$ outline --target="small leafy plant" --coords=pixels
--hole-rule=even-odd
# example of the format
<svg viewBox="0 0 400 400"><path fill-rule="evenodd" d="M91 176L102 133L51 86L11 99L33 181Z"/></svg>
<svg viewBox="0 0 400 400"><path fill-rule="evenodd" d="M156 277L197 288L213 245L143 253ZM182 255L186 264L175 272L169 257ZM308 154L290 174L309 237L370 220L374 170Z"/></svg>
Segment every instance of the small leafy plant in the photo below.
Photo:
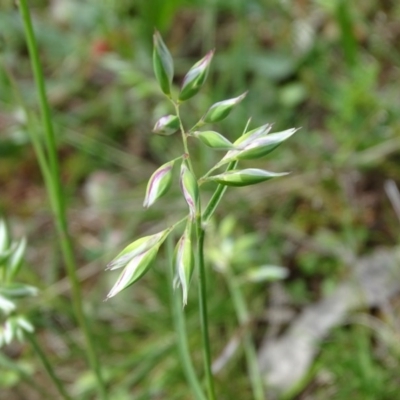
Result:
<svg viewBox="0 0 400 400"><path fill-rule="evenodd" d="M173 257L173 262L175 277L175 287L180 286L182 293L182 303L186 305L193 272L197 269L199 292L199 308L202 330L205 371L208 399L216 399L211 366L211 355L208 328L204 252L204 242L207 225L228 186L246 186L256 184L285 175L256 168L238 169L238 163L242 160L250 160L265 157L298 130L293 128L277 133L270 133L273 124L266 124L248 131L249 121L242 133L233 143L217 131L202 128L208 125L216 123L226 118L237 105L245 99L247 92L236 97L213 104L191 129L185 129L180 114L180 105L190 99L198 93L206 81L214 54L213 50L208 53L190 69L184 78L180 91L176 94L173 86L174 70L172 57L157 30L154 34L153 67L157 80L162 91L173 105L174 114L164 116L157 121L153 130L155 134L167 136L180 132L183 150L181 156L164 164L155 171L148 182L144 203L144 207L149 208L161 197L166 194L173 181L173 172L175 165L180 167L179 186L188 206L188 213L186 217L162 231L136 240L125 248L107 267L112 270L122 269L121 274L106 297L111 298L137 281L149 270L161 246L179 224L185 222L185 229L177 243ZM197 139L212 150L226 152L219 162L203 175L199 177L194 170L188 144L189 138ZM203 208L200 199L200 189L205 182L215 182L217 186L208 204ZM205 399L204 395L192 385L197 399ZM216 172L224 166L224 171Z"/></svg>
<svg viewBox="0 0 400 400"><path fill-rule="evenodd" d="M18 282L16 278L20 270L24 263L24 259L27 243L25 237L17 241L12 239L10 231L4 219L0 218L0 349L17 339L21 342L28 341L38 357L41 361L45 370L53 383L62 399L68 400L71 399L66 390L62 382L56 374L54 367L51 362L35 337L35 330L33 325L28 318L23 313L19 304L21 300L29 298L38 294L38 289L33 286Z"/></svg>
<svg viewBox="0 0 400 400"><path fill-rule="evenodd" d="M0 312L1 316L0 335L0 348L11 343L15 339L23 341L27 333L31 333L35 330L32 325L26 317L18 311L18 300L36 295L38 291L35 287L17 282L16 277L22 265L27 242L24 238L19 241L12 241L9 230L4 219L0 219Z"/></svg>

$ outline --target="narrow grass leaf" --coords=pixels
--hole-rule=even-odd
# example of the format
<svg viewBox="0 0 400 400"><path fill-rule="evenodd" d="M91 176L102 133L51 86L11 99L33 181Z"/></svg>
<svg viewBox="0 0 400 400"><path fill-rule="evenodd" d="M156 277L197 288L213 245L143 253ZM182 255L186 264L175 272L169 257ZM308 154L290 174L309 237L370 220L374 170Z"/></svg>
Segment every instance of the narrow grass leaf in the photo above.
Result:
<svg viewBox="0 0 400 400"><path fill-rule="evenodd" d="M8 280L12 280L18 273L22 265L24 258L27 243L26 238L22 238L17 244L12 254L8 259L7 262L7 278Z"/></svg>

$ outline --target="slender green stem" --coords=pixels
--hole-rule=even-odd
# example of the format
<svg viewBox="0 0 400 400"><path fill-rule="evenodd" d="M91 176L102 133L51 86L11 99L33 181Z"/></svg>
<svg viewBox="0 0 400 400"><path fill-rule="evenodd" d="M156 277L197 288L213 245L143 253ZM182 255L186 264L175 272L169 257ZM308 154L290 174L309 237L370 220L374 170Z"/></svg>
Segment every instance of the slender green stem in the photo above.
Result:
<svg viewBox="0 0 400 400"><path fill-rule="evenodd" d="M34 33L27 0L21 0L19 3L19 7L23 22L26 40L28 48L34 77L36 82L36 86L39 99L42 116L42 120L47 148L47 155L50 168L49 169L53 176L53 180L56 181L59 179L59 168L55 142L55 138L50 109L47 99L45 84L45 80L40 61L36 38ZM61 196L61 192L59 192L60 201L63 201L63 196Z"/></svg>
<svg viewBox="0 0 400 400"><path fill-rule="evenodd" d="M220 202L223 196L227 189L227 186L219 184L216 189L207 206L202 216L203 221L203 225L206 225L216 209ZM238 160L233 160L227 165L226 171L229 171L235 169L238 163ZM247 131L251 122L251 118L249 118L242 133L243 136ZM209 175L210 172L217 168L215 165L207 174L203 176L203 178Z"/></svg>
<svg viewBox="0 0 400 400"><path fill-rule="evenodd" d="M197 128L201 128L201 127L206 124L201 120L200 120L191 128L190 128L188 132L190 133L194 132Z"/></svg>
<svg viewBox="0 0 400 400"><path fill-rule="evenodd" d="M201 185L206 178L212 174L212 172L213 172L218 169L224 164L221 163L219 163L215 165L202 176L199 180Z"/></svg>
<svg viewBox="0 0 400 400"><path fill-rule="evenodd" d="M258 365L257 354L252 337L248 329L250 317L243 294L237 281L228 267L225 275L238 320L245 330L243 340L244 348L253 394L255 400L265 400L264 387L262 377Z"/></svg>
<svg viewBox="0 0 400 400"><path fill-rule="evenodd" d="M186 327L182 304L179 292L174 290L173 286L174 276L173 253L173 248L172 235L169 235L166 241L167 256L169 267L169 282L170 294L173 316L174 326L177 337L177 346L181 363L183 368L183 371L188 382L196 399L197 400L207 400L202 390L201 385L197 377L191 360L187 338Z"/></svg>
<svg viewBox="0 0 400 400"><path fill-rule="evenodd" d="M180 124L181 135L185 154L185 156L188 162L190 170L194 175L195 176L192 163L191 161L190 154L187 141L187 135L183 126L182 120L180 116L179 104L175 103L171 100L173 102L177 116L179 120Z"/></svg>
<svg viewBox="0 0 400 400"><path fill-rule="evenodd" d="M72 299L76 317L85 337L87 357L97 380L99 394L101 399L106 399L107 395L105 385L101 375L100 365L95 350L93 338L89 328L88 321L84 314L83 309L82 295L79 280L77 274L77 266L71 239L68 231L68 227L65 204L60 179L60 172L54 133L50 109L46 94L44 74L41 65L35 36L27 3L27 0L20 0L19 7L24 26L25 34L38 94L40 105L45 137L44 138L47 151L48 165L41 164L47 171L42 171L48 183L49 195L58 233L60 240L63 255L72 290ZM34 149L37 150L36 144Z"/></svg>
<svg viewBox="0 0 400 400"><path fill-rule="evenodd" d="M36 340L35 335L27 332L26 336L33 348L43 364L44 367L50 378L56 387L59 393L63 399L68 400L73 400L68 394L62 383L55 373L55 372L49 360L39 344Z"/></svg>
<svg viewBox="0 0 400 400"><path fill-rule="evenodd" d="M219 184L213 194L204 212L203 213L203 224L207 224L220 202L223 196L227 189L226 185ZM232 170L236 168L238 162L237 161L233 161L228 164L226 171L228 171Z"/></svg>
<svg viewBox="0 0 400 400"><path fill-rule="evenodd" d="M196 222L197 250L197 265L199 285L199 305L201 328L203 343L203 353L207 390L209 400L216 400L214 385L214 380L211 367L211 354L208 323L207 301L206 278L204 256L204 248L205 230L203 229L201 215L198 215Z"/></svg>
<svg viewBox="0 0 400 400"><path fill-rule="evenodd" d="M199 308L203 346L203 355L205 372L205 376L208 396L208 400L216 400L214 385L214 380L211 368L211 355L208 323L206 278L204 258L204 241L205 233L202 222L200 200L197 206L196 225L197 253L197 266L199 285ZM179 119L181 132L185 155L188 162L189 168L194 176L196 176L191 161L187 141L187 136L180 115L179 104L175 103L172 101L174 105L176 113Z"/></svg>

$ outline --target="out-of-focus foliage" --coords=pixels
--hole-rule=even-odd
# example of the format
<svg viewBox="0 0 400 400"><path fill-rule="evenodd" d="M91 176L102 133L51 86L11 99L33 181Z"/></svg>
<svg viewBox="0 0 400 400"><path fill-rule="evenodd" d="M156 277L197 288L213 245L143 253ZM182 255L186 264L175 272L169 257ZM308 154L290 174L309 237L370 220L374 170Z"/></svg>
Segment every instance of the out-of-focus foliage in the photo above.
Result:
<svg viewBox="0 0 400 400"><path fill-rule="evenodd" d="M267 185L228 191L224 204L224 215L233 209L239 221L231 236L252 232L257 246L247 246L243 264L286 266L289 275L284 284L290 308L295 310L330 293L338 281L347 278L351 259L382 245L389 246L399 243L399 224L382 188L386 179L400 180L400 116L398 109L400 73L400 3L393 1L310 0L306 1L225 0L163 0L117 1L39 0L30 2L56 128L63 179L76 249L82 264L81 277L113 399L188 399L185 383L175 352L165 279L165 267L160 260L151 279L145 276L143 285L106 303L102 302L112 283L102 271L107 259L132 238L162 231L164 219L175 221L187 212L178 192L144 212L141 206L147 181L156 167L180 155L179 138L150 134L157 120L173 111L161 95L152 72L152 37L155 26L161 33L176 62L173 89L178 94L179 85L188 69L210 50L217 49L204 91L187 103L188 115L204 115L213 104L250 90L245 98L219 126L219 131L233 143L244 128L238 124L251 114L251 129L269 121L277 132L290 125L303 127L273 158L255 162L255 168L292 172L290 176ZM25 127L26 109L35 119L38 107L21 25L14 0L0 1L0 210L13 217L13 224L28 237L31 248L27 255L33 270L20 272L19 279L42 289L43 295L31 301L29 314L41 341L61 367L63 379L81 399L91 398L94 383L92 376L83 373L80 339L75 335L75 324L42 182ZM335 332L331 343L322 349L315 370L302 388L317 399L321 388L330 388L321 398L347 399L374 392L378 398L393 398L393 373L399 368L398 352L382 358L372 330L351 329ZM10 400L18 394L34 400L43 398L39 388L46 385L46 378L30 351L19 345L6 349L6 359L0 359L0 384ZM215 277L209 284L210 318L213 352L217 355L237 332L237 321L222 277ZM248 398L249 388L240 350L217 376L225 390L217 398ZM254 337L259 340L271 325L264 312L273 300L262 282L243 286L254 321ZM218 160L204 147L192 148L196 157L195 168L209 167ZM195 304L188 300L188 330L196 331L198 324ZM355 342L360 363L345 358ZM192 335L190 347L200 347L200 336ZM377 317L388 325L386 311L379 310ZM321 384L326 370L330 379ZM342 382L341 376L356 377ZM11 359L14 370L6 367ZM40 386L32 384L32 376Z"/></svg>

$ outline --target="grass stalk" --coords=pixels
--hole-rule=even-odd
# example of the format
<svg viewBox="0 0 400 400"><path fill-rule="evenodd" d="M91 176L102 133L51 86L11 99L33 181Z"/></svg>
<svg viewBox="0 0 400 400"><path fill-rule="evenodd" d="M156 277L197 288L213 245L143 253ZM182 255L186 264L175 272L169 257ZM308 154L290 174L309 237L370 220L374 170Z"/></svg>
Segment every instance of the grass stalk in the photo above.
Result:
<svg viewBox="0 0 400 400"><path fill-rule="evenodd" d="M206 226L209 220L213 214L220 202L223 196L227 189L227 186L219 184L213 194L202 215L202 221L204 226ZM229 163L225 171L230 171L235 169L239 161L235 160ZM243 131L242 136L246 133L249 127L251 121L251 117L247 122Z"/></svg>
<svg viewBox="0 0 400 400"><path fill-rule="evenodd" d="M196 222L197 255L197 263L199 295L199 308L203 346L202 347L207 391L209 400L216 400L214 384L214 379L211 366L212 361L211 358L211 352L209 335L208 320L207 301L206 278L204 256L204 247L205 231L203 227L201 215L198 215Z"/></svg>
<svg viewBox="0 0 400 400"><path fill-rule="evenodd" d="M222 198L227 189L226 185L219 184L213 194L204 212L203 213L203 224L206 225L216 209ZM228 171L232 170L236 168L238 162L237 161L233 161L228 164L226 171Z"/></svg>
<svg viewBox="0 0 400 400"><path fill-rule="evenodd" d="M19 8L22 19L34 77L37 89L39 99L42 121L44 132L44 139L47 159L46 162L39 162L47 184L47 188L59 238L62 252L72 290L72 299L74 310L78 323L82 330L84 335L86 344L85 348L90 366L94 373L97 380L97 386L100 398L104 400L107 399L106 388L101 373L100 366L95 349L93 337L89 329L88 320L84 314L81 289L77 273L77 267L71 238L69 234L65 204L60 181L60 171L54 132L49 104L47 98L45 84L45 80L40 61L36 40L33 28L28 5L26 0L20 0L19 4ZM36 153L40 147L38 139L33 141ZM46 157L42 153L41 158Z"/></svg>
<svg viewBox="0 0 400 400"><path fill-rule="evenodd" d="M215 399L215 392L213 383L213 379L211 367L211 356L209 340L206 295L206 278L204 260L204 251L205 227L218 206L223 196L227 189L227 186L219 184L213 194L202 215L198 217L196 223L198 260L199 286L199 294L200 312L203 340L203 350L207 382L207 386L210 399ZM252 345L251 337L246 333L245 343L246 355L248 354L249 365L251 365L251 377L255 395L255 400L263 399L263 397L259 397L261 393L262 385L257 377L253 378L253 373L258 371L257 361L254 347ZM234 298L235 307L237 304L241 317L246 310L244 300L240 301L241 292L238 292L236 302ZM229 163L226 169L228 171L235 169L238 163L236 160ZM249 120L245 128L243 133L246 132L250 122Z"/></svg>
<svg viewBox="0 0 400 400"><path fill-rule="evenodd" d="M199 309L203 347L202 347L208 400L216 400L214 384L214 378L212 373L211 362L212 364L208 322L207 299L206 278L204 256L204 245L205 231L203 226L201 206L200 201L197 207L196 227L197 255L196 260L198 275L199 299ZM187 142L187 135L183 126L179 111L179 105L173 102L175 110L180 122L180 127L185 156L188 162L189 167L194 177L196 175L191 162L190 154Z"/></svg>
<svg viewBox="0 0 400 400"><path fill-rule="evenodd" d="M169 266L169 286L174 326L177 337L177 346L180 359L186 379L191 388L196 400L206 400L206 398L199 382L190 356L184 315L182 303L180 299L180 292L173 288L174 275L173 254L173 247L172 236L168 236L166 240L167 258Z"/></svg>
<svg viewBox="0 0 400 400"><path fill-rule="evenodd" d="M28 333L27 332L26 336L32 347L41 361L48 375L57 389L61 397L65 400L73 400L68 394L63 384L56 374L50 361L47 357L45 353L42 349L38 342L37 342L34 334Z"/></svg>

